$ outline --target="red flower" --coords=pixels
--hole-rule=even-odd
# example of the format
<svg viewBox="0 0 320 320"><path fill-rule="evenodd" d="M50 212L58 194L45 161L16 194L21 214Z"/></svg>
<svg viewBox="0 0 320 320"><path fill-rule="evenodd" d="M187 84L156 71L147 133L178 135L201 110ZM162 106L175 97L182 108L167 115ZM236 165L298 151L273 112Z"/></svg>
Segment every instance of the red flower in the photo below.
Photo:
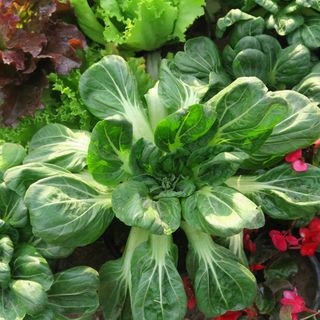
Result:
<svg viewBox="0 0 320 320"><path fill-rule="evenodd" d="M303 243L300 248L300 252L302 256L312 256L314 255L319 243L315 242L306 242L308 243Z"/></svg>
<svg viewBox="0 0 320 320"><path fill-rule="evenodd" d="M297 160L299 160L302 156L302 149L299 149L290 153L285 156L285 161L291 163L292 163Z"/></svg>
<svg viewBox="0 0 320 320"><path fill-rule="evenodd" d="M187 296L188 301L187 306L188 306L188 310L193 310L196 306L196 299L193 290L191 286L191 283L188 277L185 276L182 278L184 286Z"/></svg>
<svg viewBox="0 0 320 320"><path fill-rule="evenodd" d="M309 231L313 231L320 232L320 218L316 217L317 218L313 218L311 222L309 223L308 228L311 230Z"/></svg>
<svg viewBox="0 0 320 320"><path fill-rule="evenodd" d="M287 290L283 291L283 297L280 301L281 304L283 305L287 305L292 306L292 315L295 314L305 311L306 307L305 308L305 303L302 297L299 296L296 289L295 289L292 291Z"/></svg>
<svg viewBox="0 0 320 320"><path fill-rule="evenodd" d="M257 271L262 270L266 268L267 267L261 264L253 264L249 266L249 269L252 271Z"/></svg>
<svg viewBox="0 0 320 320"><path fill-rule="evenodd" d="M291 235L287 235L286 237L285 235L285 238L288 244L294 246L298 246L299 244L299 239Z"/></svg>
<svg viewBox="0 0 320 320"><path fill-rule="evenodd" d="M287 242L285 237L280 231L276 230L272 230L269 232L269 236L270 236L272 241L274 245L279 251L284 252L288 249Z"/></svg>
<svg viewBox="0 0 320 320"><path fill-rule="evenodd" d="M242 311L229 311L224 314L220 316L214 318L211 320L236 320L242 315Z"/></svg>
<svg viewBox="0 0 320 320"><path fill-rule="evenodd" d="M254 255L256 252L256 244L251 240L251 236L249 232L250 231L244 230L244 248L248 251Z"/></svg>

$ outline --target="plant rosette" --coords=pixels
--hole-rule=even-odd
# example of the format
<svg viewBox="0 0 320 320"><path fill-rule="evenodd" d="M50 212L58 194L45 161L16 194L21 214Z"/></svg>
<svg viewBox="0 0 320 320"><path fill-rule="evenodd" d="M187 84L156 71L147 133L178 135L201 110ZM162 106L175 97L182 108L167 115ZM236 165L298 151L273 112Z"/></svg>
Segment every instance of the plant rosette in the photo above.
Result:
<svg viewBox="0 0 320 320"><path fill-rule="evenodd" d="M183 319L187 309L187 296L182 279L177 269L178 250L171 235L180 228L185 232L189 245L186 266L198 308L208 317L218 317L229 311L249 310L257 296L257 282L249 267L243 248L243 229L259 229L265 224L265 215L282 220L297 220L308 216L310 220L320 208L320 169L309 164L306 171L296 172L289 163L281 163L286 154L313 144L320 137L320 112L316 105L300 93L288 90L271 92L257 77L240 77L215 94L210 92L210 84L205 80L208 73L207 64L198 66L202 80L177 68L182 53L178 53L172 61L162 60L159 72L159 81L144 95L140 94L137 80L126 62L119 56L107 56L84 72L80 80L80 92L84 103L92 114L101 119L91 133L81 130L73 130L59 124L47 125L35 134L29 145L29 151L22 164L6 170L2 176L8 188L23 198L29 213L32 233L50 247L47 251L53 257L94 242L102 235L115 217L132 228L122 257L118 260L105 262L100 271L100 300L106 319L130 318L142 320L165 319ZM210 71L221 64L219 54L210 52ZM252 244L250 237L245 245Z"/></svg>

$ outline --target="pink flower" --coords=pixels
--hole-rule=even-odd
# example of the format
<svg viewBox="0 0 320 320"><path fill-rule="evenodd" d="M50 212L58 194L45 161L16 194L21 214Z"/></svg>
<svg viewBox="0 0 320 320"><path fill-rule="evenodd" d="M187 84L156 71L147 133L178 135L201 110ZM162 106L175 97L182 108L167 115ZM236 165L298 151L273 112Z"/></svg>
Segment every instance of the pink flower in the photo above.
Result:
<svg viewBox="0 0 320 320"><path fill-rule="evenodd" d="M283 297L280 301L281 304L283 305L287 305L292 306L292 315L305 311L306 307L305 304L304 299L297 294L297 290L295 289L292 291L287 290L283 291Z"/></svg>
<svg viewBox="0 0 320 320"><path fill-rule="evenodd" d="M304 172L308 170L308 165L304 161L299 159L300 160L295 160L295 161L291 163L291 167L297 172Z"/></svg>

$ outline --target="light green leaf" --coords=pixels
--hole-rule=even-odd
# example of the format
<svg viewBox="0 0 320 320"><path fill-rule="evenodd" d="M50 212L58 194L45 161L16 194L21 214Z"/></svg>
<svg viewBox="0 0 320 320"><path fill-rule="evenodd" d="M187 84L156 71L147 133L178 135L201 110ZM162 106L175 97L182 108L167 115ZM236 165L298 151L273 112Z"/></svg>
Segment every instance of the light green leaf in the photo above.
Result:
<svg viewBox="0 0 320 320"><path fill-rule="evenodd" d="M104 58L97 63L88 68L81 77L80 84L80 90L81 96L87 106L89 111L97 117L103 119L115 115L121 115L125 118L132 124L134 137L138 139L143 137L151 141L153 140L153 134L144 109L138 93L137 83L127 63L119 56L111 55Z"/></svg>
<svg viewBox="0 0 320 320"><path fill-rule="evenodd" d="M310 145L320 137L320 111L314 103L302 95L293 91L281 91L273 93L273 94L286 100L288 108L287 114L273 129L272 133L257 152L254 152L250 161L250 167L260 167L264 164L268 164L268 161L280 156L281 157L300 148ZM248 167L249 163L245 163L244 168Z"/></svg>
<svg viewBox="0 0 320 320"><path fill-rule="evenodd" d="M13 261L12 266L12 273L14 278L21 280L27 280L39 283L45 291L49 290L53 282L53 276L50 267L48 263L38 252L33 246L27 245L21 245L15 252Z"/></svg>
<svg viewBox="0 0 320 320"><path fill-rule="evenodd" d="M143 244L135 250L131 266L132 268L132 312L134 320L165 320L170 319L175 320L179 320L183 318L186 312L186 305L187 301L185 292L181 278L176 268L176 249L172 242L171 236L156 236L152 235L150 240L150 244Z"/></svg>
<svg viewBox="0 0 320 320"><path fill-rule="evenodd" d="M30 185L37 181L47 177L61 175L70 173L69 171L58 166L52 164L46 163L38 163L30 163L23 165L17 166L7 170L4 176L4 180L8 188L14 191L19 195L23 197Z"/></svg>
<svg viewBox="0 0 320 320"><path fill-rule="evenodd" d="M183 223L182 228L186 233L189 243L189 249L187 257L187 270L192 280L198 307L207 317L214 317L223 314L228 311L241 310L251 305L254 300L256 293L256 281L254 276L248 269L238 262L237 258L233 255L231 251L214 243L210 235L194 230L188 223Z"/></svg>
<svg viewBox="0 0 320 320"><path fill-rule="evenodd" d="M260 146L267 138L271 134L272 130L277 123L284 118L287 112L287 104L285 100L278 96L267 93L267 89L261 80L253 77L247 77L243 78L239 78L207 102L217 114L217 118L219 122L219 126L215 135L210 143L212 145L226 143L240 148L246 151L252 151Z"/></svg>
<svg viewBox="0 0 320 320"><path fill-rule="evenodd" d="M4 182L0 186L0 219L7 223L13 227L22 228L27 222L27 209L21 197L13 191L8 188Z"/></svg>
<svg viewBox="0 0 320 320"><path fill-rule="evenodd" d="M25 309L26 313L31 315L35 315L43 311L47 302L47 296L42 286L38 283L33 281L23 280L16 280L11 283L10 287L18 302L15 308Z"/></svg>
<svg viewBox="0 0 320 320"><path fill-rule="evenodd" d="M79 177L71 175L66 175L46 178L35 183L29 188L26 194L25 201L29 210L31 223L33 229L33 233L49 243L54 243L69 247L83 246L93 242L103 233L112 220L113 215L110 210L111 202L111 198L108 191L102 191L93 185L89 184Z"/></svg>
<svg viewBox="0 0 320 320"><path fill-rule="evenodd" d="M167 108L169 112L173 112L186 107L199 103L201 99L208 90L208 85L201 82L192 76L187 75L184 77L175 72L173 63L168 61L164 59L161 63L160 72L159 78L158 93L163 105Z"/></svg>
<svg viewBox="0 0 320 320"><path fill-rule="evenodd" d="M130 151L132 146L132 125L123 118L119 116L113 116L98 123L93 130L89 147L87 161L89 171L95 180L106 185L114 185L126 180L130 175L131 171L129 164Z"/></svg>
<svg viewBox="0 0 320 320"><path fill-rule="evenodd" d="M98 272L89 267L81 267L74 267L65 271L55 274L54 278L54 282L48 293L48 305L57 313L66 316L73 314L77 314L80 319L80 316L93 314L97 309L99 305L98 294L97 292L99 284Z"/></svg>
<svg viewBox="0 0 320 320"><path fill-rule="evenodd" d="M262 211L256 204L240 193L230 188L219 186L211 187L207 186L197 191L189 197L183 200L182 205L182 215L186 222L201 231L222 237L228 237L237 234L245 228L252 229L262 227L264 224L264 217Z"/></svg>
<svg viewBox="0 0 320 320"><path fill-rule="evenodd" d="M237 189L241 192L249 196L256 204L260 205L265 213L276 219L290 220L304 217L307 215L312 215L320 209L320 169L309 165L307 172L297 172L293 170L289 164L283 164L268 171L256 177L248 176L233 177L226 182L229 186Z"/></svg>
<svg viewBox="0 0 320 320"><path fill-rule="evenodd" d="M21 145L10 143L7 143L0 145L0 182L2 179L2 177L5 171L10 168L18 165L21 164L26 155L26 151L25 150Z"/></svg>
<svg viewBox="0 0 320 320"><path fill-rule="evenodd" d="M26 312L24 308L20 307L18 307L18 302L16 296L13 294L11 290L9 290L1 288L0 291L0 320L21 320L25 318Z"/></svg>
<svg viewBox="0 0 320 320"><path fill-rule="evenodd" d="M85 159L86 159L88 147L90 139L90 134L85 131L72 130L60 124L49 124L38 131L33 137L30 143L29 153L25 159L24 164L35 162L51 163L73 172L80 172L86 165Z"/></svg>
<svg viewBox="0 0 320 320"><path fill-rule="evenodd" d="M180 217L181 209L179 200L176 198L161 198L157 201L152 200L149 195L149 191L147 187L143 182L133 181L127 181L118 186L112 193L112 207L115 213L116 217L129 226L134 226L149 230L151 233L158 234L171 234L179 228L180 222Z"/></svg>

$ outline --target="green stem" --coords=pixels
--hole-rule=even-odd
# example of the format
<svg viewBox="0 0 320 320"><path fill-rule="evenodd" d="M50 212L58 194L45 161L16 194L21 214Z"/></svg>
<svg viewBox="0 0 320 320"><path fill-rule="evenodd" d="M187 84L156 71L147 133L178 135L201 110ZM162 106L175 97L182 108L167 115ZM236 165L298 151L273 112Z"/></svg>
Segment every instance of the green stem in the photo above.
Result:
<svg viewBox="0 0 320 320"><path fill-rule="evenodd" d="M159 78L159 73L161 61L161 54L159 50L157 50L148 53L146 59L146 67L147 71L152 79L154 80L158 80Z"/></svg>

